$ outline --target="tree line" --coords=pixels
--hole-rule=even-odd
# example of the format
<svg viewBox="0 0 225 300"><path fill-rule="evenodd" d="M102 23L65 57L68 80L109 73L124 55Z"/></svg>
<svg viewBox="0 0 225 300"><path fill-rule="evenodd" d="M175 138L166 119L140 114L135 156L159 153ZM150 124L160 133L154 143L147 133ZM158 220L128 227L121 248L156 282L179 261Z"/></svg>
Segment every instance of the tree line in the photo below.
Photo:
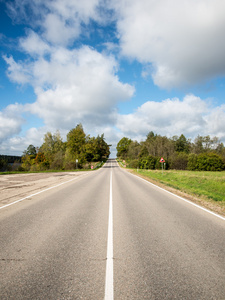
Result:
<svg viewBox="0 0 225 300"><path fill-rule="evenodd" d="M82 124L78 124L75 128L71 129L67 135L67 141L64 143L58 130L55 134L47 132L44 137L44 143L38 148L30 144L27 149L23 152L21 170L30 171L41 171L50 169L55 170L70 170L78 168L91 168L91 165L95 165L99 162L105 161L110 156L110 146L105 141L104 134L93 137L85 134Z"/></svg>
<svg viewBox="0 0 225 300"><path fill-rule="evenodd" d="M188 139L182 134L179 136L174 136L170 138L156 134L151 131L147 136L145 141L140 142L134 141L124 136L117 144L117 157L123 160L125 160L129 167L145 169L157 169L161 168L160 158L163 157L166 162L166 169L191 170L221 171L225 169L225 149L224 144L220 142L219 138L215 137L211 138L210 136L201 136L199 135L192 141Z"/></svg>
<svg viewBox="0 0 225 300"><path fill-rule="evenodd" d="M5 155L0 155L0 171L4 172L4 171L8 170L9 171L13 170L13 168L17 168L20 165L21 161L21 156Z"/></svg>

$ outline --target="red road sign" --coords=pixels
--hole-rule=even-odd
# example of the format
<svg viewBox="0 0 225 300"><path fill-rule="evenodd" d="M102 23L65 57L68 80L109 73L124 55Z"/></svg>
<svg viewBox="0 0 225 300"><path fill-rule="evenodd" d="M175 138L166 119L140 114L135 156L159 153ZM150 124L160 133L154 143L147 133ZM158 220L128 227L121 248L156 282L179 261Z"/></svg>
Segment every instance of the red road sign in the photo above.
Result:
<svg viewBox="0 0 225 300"><path fill-rule="evenodd" d="M160 162L160 163L164 163L166 161L162 158L164 157L161 157Z"/></svg>

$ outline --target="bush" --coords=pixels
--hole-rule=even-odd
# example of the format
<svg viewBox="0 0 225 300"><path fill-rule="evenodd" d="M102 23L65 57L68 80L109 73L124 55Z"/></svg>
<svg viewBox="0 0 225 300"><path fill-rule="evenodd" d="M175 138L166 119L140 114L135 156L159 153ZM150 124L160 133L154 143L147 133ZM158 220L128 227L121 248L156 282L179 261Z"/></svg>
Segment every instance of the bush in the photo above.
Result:
<svg viewBox="0 0 225 300"><path fill-rule="evenodd" d="M133 159L135 160L131 160L128 165L130 168L139 168L139 160L137 159Z"/></svg>
<svg viewBox="0 0 225 300"><path fill-rule="evenodd" d="M161 171L162 167L162 163L160 161L161 157L156 157L155 160L156 158L155 169L160 169ZM165 168L166 169L168 169L168 163L166 163Z"/></svg>
<svg viewBox="0 0 225 300"><path fill-rule="evenodd" d="M139 165L140 169L155 169L156 163L156 158L152 156L146 156L148 157L144 157L139 160Z"/></svg>
<svg viewBox="0 0 225 300"><path fill-rule="evenodd" d="M198 155L194 155L192 154L189 156L188 167L189 170L208 171L221 171L225 169L225 165L222 157L215 153L202 153Z"/></svg>
<svg viewBox="0 0 225 300"><path fill-rule="evenodd" d="M0 170L3 171L7 170L8 163L6 163L8 162L3 159L0 159Z"/></svg>
<svg viewBox="0 0 225 300"><path fill-rule="evenodd" d="M171 157L170 162L170 168L172 169L181 170L185 170L187 169L188 161L188 154L184 152L177 152Z"/></svg>
<svg viewBox="0 0 225 300"><path fill-rule="evenodd" d="M61 151L60 151L56 153L53 160L50 165L50 169L57 170L61 170L63 169L64 159L64 153Z"/></svg>
<svg viewBox="0 0 225 300"><path fill-rule="evenodd" d="M17 170L20 172L24 172L26 170L21 166L19 166Z"/></svg>
<svg viewBox="0 0 225 300"><path fill-rule="evenodd" d="M196 170L197 163L197 159L198 155L193 153L192 153L190 154L189 154L188 158L188 162L187 166L188 170Z"/></svg>

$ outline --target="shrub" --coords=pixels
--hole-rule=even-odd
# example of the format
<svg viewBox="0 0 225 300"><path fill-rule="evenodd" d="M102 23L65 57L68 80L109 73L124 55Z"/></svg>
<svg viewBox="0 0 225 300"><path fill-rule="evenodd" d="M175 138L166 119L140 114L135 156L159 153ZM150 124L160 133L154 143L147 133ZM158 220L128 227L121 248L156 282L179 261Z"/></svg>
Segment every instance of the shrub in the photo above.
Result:
<svg viewBox="0 0 225 300"><path fill-rule="evenodd" d="M193 155L193 154L189 156L188 167L189 170L208 171L221 171L225 169L225 165L223 160L222 157L215 153L202 153L198 155Z"/></svg>
<svg viewBox="0 0 225 300"><path fill-rule="evenodd" d="M171 157L170 162L170 168L172 169L181 170L185 170L187 169L188 161L188 154L184 152L177 152Z"/></svg>
<svg viewBox="0 0 225 300"><path fill-rule="evenodd" d="M139 160L139 165L140 169L155 169L156 162L156 158L152 156L146 156L148 157L144 157Z"/></svg>
<svg viewBox="0 0 225 300"><path fill-rule="evenodd" d="M131 160L128 165L130 168L138 168L139 166L139 160L137 159L133 159L135 160Z"/></svg>
<svg viewBox="0 0 225 300"><path fill-rule="evenodd" d="M198 155L193 153L192 153L190 154L189 154L188 158L188 162L187 166L188 170L196 170L197 163L197 159Z"/></svg>

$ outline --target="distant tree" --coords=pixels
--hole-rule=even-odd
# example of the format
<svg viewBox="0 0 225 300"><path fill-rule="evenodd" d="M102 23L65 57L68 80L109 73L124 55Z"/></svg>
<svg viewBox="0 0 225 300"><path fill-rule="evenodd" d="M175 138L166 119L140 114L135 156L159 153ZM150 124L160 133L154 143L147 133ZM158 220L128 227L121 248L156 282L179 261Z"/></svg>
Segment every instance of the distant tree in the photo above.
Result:
<svg viewBox="0 0 225 300"><path fill-rule="evenodd" d="M56 153L60 151L60 152L64 151L65 147L59 132L58 130L55 134L50 133L52 132L47 132L44 137L44 142L41 146L39 150L39 152L43 153L45 157L46 161L48 161L50 165L54 160L54 156L55 158Z"/></svg>
<svg viewBox="0 0 225 300"><path fill-rule="evenodd" d="M53 160L50 165L50 169L57 170L62 170L64 168L64 164L65 152L64 150L60 150L58 151L56 152L58 153L55 153Z"/></svg>
<svg viewBox="0 0 225 300"><path fill-rule="evenodd" d="M85 152L86 136L85 132L84 132L82 124L78 124L76 127L71 130L70 131L67 135L67 153L68 151L70 155L73 162L75 162L77 158L78 159L80 163L85 163L86 159L85 156Z"/></svg>
<svg viewBox="0 0 225 300"><path fill-rule="evenodd" d="M98 161L108 158L110 154L110 145L108 145L105 141L104 135L103 133L100 137L99 134L96 139L97 141L98 157L99 158L95 161Z"/></svg>
<svg viewBox="0 0 225 300"><path fill-rule="evenodd" d="M35 164L35 157L37 156L31 155L23 155L22 158L22 166L21 164L22 168L26 171L28 171L32 168L30 167Z"/></svg>
<svg viewBox="0 0 225 300"><path fill-rule="evenodd" d="M174 142L175 146L175 148L174 146L176 152L182 152L189 153L190 151L190 146L191 144L182 133L181 136L179 138L175 136L176 137L173 137Z"/></svg>
<svg viewBox="0 0 225 300"><path fill-rule="evenodd" d="M86 160L89 162L93 161L100 161L104 160L108 158L110 154L110 145L109 145L105 142L104 135L103 133L101 136L93 137L92 138L88 137L84 148Z"/></svg>
<svg viewBox="0 0 225 300"><path fill-rule="evenodd" d="M33 159L35 157L37 153L36 149L33 145L29 145L28 148L22 153L25 155L33 156Z"/></svg>
<svg viewBox="0 0 225 300"><path fill-rule="evenodd" d="M129 160L133 160L139 157L139 155L141 151L141 145L136 141L132 141L129 145L128 149L127 156Z"/></svg>
<svg viewBox="0 0 225 300"><path fill-rule="evenodd" d="M8 164L6 160L0 158L0 170L3 171L7 169L7 166Z"/></svg>
<svg viewBox="0 0 225 300"><path fill-rule="evenodd" d="M123 137L118 143L116 148L117 150L117 157L118 157L122 159L126 159L127 157L129 146L131 144L132 140L126 137Z"/></svg>
<svg viewBox="0 0 225 300"><path fill-rule="evenodd" d="M196 154L198 154L203 153L204 149L203 144L203 137L199 135L195 138L193 145L192 143L192 152Z"/></svg>

